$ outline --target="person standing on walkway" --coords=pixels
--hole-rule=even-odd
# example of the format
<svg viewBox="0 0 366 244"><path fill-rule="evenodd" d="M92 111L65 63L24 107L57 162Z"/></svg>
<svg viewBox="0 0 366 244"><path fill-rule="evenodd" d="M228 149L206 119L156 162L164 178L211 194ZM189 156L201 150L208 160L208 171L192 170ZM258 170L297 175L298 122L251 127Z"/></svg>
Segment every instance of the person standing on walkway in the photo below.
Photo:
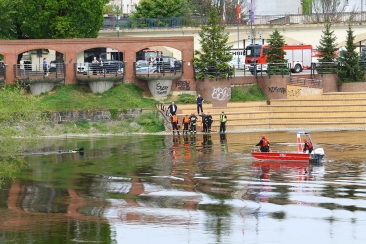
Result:
<svg viewBox="0 0 366 244"><path fill-rule="evenodd" d="M43 64L44 76L48 76L48 66L46 58L43 59Z"/></svg>
<svg viewBox="0 0 366 244"><path fill-rule="evenodd" d="M190 123L190 131L191 133L195 133L197 132L196 129L196 125L198 118L194 115L196 114L192 113L189 119Z"/></svg>
<svg viewBox="0 0 366 244"><path fill-rule="evenodd" d="M175 115L177 111L177 106L173 101L170 106L169 104L168 110L169 109L171 115Z"/></svg>
<svg viewBox="0 0 366 244"><path fill-rule="evenodd" d="M173 132L173 136L175 132L176 130L178 135L179 135L178 122L178 116L175 114L171 116L171 120Z"/></svg>
<svg viewBox="0 0 366 244"><path fill-rule="evenodd" d="M190 123L190 119L188 115L185 115L182 122L183 128L183 136L185 132L187 135L188 133L189 128L188 128Z"/></svg>
<svg viewBox="0 0 366 244"><path fill-rule="evenodd" d="M203 113L202 102L203 104L204 100L203 98L199 93L196 99L197 103L197 113L200 114L200 109L202 114Z"/></svg>
<svg viewBox="0 0 366 244"><path fill-rule="evenodd" d="M267 152L271 151L269 149L269 140L264 136L266 135L262 135L261 137L261 141L260 139L259 143L256 144L256 146L260 146L260 151L263 152Z"/></svg>
<svg viewBox="0 0 366 244"><path fill-rule="evenodd" d="M159 73L163 72L163 59L160 54L159 54L157 58L156 57L157 71Z"/></svg>
<svg viewBox="0 0 366 244"><path fill-rule="evenodd" d="M25 59L21 58L19 63L20 75L21 76L25 76L25 71L24 60Z"/></svg>
<svg viewBox="0 0 366 244"><path fill-rule="evenodd" d="M222 113L220 116L220 133L225 133L226 129L226 125L227 117L225 113L224 112L223 110Z"/></svg>
<svg viewBox="0 0 366 244"><path fill-rule="evenodd" d="M206 128L208 133L211 133L211 126L213 122L212 115L211 117L210 113L207 113L205 117L204 124L206 124Z"/></svg>
<svg viewBox="0 0 366 244"><path fill-rule="evenodd" d="M200 115L202 119L202 132L207 133L208 132L207 129L207 123L205 123L206 119L206 115L203 113Z"/></svg>

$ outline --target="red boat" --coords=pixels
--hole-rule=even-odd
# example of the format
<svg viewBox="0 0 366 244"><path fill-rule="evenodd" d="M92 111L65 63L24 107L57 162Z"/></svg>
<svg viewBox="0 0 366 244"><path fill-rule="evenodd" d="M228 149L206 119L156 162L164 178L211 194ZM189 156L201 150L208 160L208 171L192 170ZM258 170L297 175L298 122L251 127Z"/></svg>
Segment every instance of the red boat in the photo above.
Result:
<svg viewBox="0 0 366 244"><path fill-rule="evenodd" d="M303 149L303 144L302 139L306 138L312 145L313 143L310 136L308 132L301 131L297 133L297 151L288 152L286 151L279 151L261 152L258 147L253 147L252 152L251 150L251 155L255 158L262 161L295 161L310 162L312 159L317 160L321 160L324 155L324 153L323 149L319 148L319 149L313 151L312 154L305 152L304 154Z"/></svg>

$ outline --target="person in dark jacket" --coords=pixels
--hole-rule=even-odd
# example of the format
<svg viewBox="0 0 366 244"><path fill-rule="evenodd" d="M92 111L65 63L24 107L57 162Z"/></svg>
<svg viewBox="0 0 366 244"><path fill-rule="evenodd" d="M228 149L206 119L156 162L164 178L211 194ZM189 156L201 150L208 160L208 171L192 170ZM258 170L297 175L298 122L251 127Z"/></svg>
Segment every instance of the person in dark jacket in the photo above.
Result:
<svg viewBox="0 0 366 244"><path fill-rule="evenodd" d="M199 94L198 95L196 99L197 105L197 114L199 115L201 109L201 113L203 113L203 110L202 105L204 101L203 97Z"/></svg>
<svg viewBox="0 0 366 244"><path fill-rule="evenodd" d="M169 104L168 110L169 109L171 115L175 115L177 111L177 106L173 101L170 106Z"/></svg>
<svg viewBox="0 0 366 244"><path fill-rule="evenodd" d="M260 151L263 152L267 152L271 151L269 149L269 140L264 136L266 135L262 135L261 139L257 145L256 143L256 146L260 146Z"/></svg>
<svg viewBox="0 0 366 244"><path fill-rule="evenodd" d="M196 129L196 125L198 118L194 115L196 114L192 113L189 119L190 123L190 131L191 133L195 133L197 132Z"/></svg>
<svg viewBox="0 0 366 244"><path fill-rule="evenodd" d="M212 115L211 117L210 113L207 113L205 116L205 118L203 122L206 126L206 130L207 130L206 132L210 133L211 131L211 126L213 122Z"/></svg>
<svg viewBox="0 0 366 244"><path fill-rule="evenodd" d="M207 116L203 113L200 115L202 119L202 132L207 133L208 132L207 129L207 124L205 123L206 117Z"/></svg>

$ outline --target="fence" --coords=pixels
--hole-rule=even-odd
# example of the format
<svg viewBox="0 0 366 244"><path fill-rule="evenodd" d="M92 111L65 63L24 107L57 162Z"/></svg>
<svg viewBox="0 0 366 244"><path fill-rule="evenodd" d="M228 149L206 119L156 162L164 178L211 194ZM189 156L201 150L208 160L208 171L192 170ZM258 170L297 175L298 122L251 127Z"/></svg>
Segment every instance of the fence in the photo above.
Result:
<svg viewBox="0 0 366 244"><path fill-rule="evenodd" d="M256 15L253 22L250 21L249 15L243 15L241 23L239 25L244 26L255 25L287 25L310 24L317 24L326 22L327 19L332 23L355 23L366 22L366 12L348 12L346 13L329 13L321 14L323 13L307 14L294 14L272 15ZM122 18L118 20L116 17L105 17L102 29L115 29L117 26L121 29L128 29L135 28L133 29L160 28L173 28L194 27L198 27L206 23L207 19L207 16L194 15L189 17L156 18ZM238 25L237 21L234 17L233 19L227 19L226 25Z"/></svg>

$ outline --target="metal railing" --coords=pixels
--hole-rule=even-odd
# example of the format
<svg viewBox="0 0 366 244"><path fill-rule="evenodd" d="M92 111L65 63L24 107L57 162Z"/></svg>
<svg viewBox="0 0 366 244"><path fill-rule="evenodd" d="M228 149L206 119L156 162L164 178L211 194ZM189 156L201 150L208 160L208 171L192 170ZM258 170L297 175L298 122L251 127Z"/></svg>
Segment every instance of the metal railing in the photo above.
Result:
<svg viewBox="0 0 366 244"><path fill-rule="evenodd" d="M75 63L74 66L75 75L78 76L89 76L110 77L119 76L123 77L124 75L124 63L122 62L116 62L118 63L109 64L105 64L101 65L92 63Z"/></svg>
<svg viewBox="0 0 366 244"><path fill-rule="evenodd" d="M256 15L252 24L250 21L250 15L243 15L241 23L239 23L240 26L273 25L288 25L311 24L325 23L327 19L332 23L353 23L366 22L366 12L341 12L337 13L333 13L295 14L269 15ZM206 23L207 19L207 16L194 15L196 16L184 17L160 18L122 18L118 20L114 17L106 17L104 20L104 26L100 29L115 29L117 26L121 29L130 29L175 28L194 27L198 27ZM236 26L238 25L236 18L228 18L226 23L229 27L231 25Z"/></svg>
<svg viewBox="0 0 366 244"><path fill-rule="evenodd" d="M137 75L142 76L140 75L153 76L160 75L164 76L169 75L183 74L184 64L183 66L184 61L182 60L177 60L174 65L169 62L161 62L160 64L154 63L150 64L149 62L145 61L141 61L133 62L133 67L135 78Z"/></svg>
<svg viewBox="0 0 366 244"><path fill-rule="evenodd" d="M200 70L194 67L193 66L194 72L194 78L195 80L199 79L201 80L205 79L205 78L218 80L220 78L225 78L229 79L234 77L235 73L235 69L232 67L231 66L224 70L221 70L216 67L210 67L210 66L205 69L202 69ZM198 75L201 74L202 74L202 76Z"/></svg>
<svg viewBox="0 0 366 244"><path fill-rule="evenodd" d="M52 64L46 68L44 68L42 64L23 64L25 65L16 64L12 67L14 67L14 77L17 79L41 78L46 78L44 77L53 78L64 78L65 76L65 64L63 63L54 63Z"/></svg>

